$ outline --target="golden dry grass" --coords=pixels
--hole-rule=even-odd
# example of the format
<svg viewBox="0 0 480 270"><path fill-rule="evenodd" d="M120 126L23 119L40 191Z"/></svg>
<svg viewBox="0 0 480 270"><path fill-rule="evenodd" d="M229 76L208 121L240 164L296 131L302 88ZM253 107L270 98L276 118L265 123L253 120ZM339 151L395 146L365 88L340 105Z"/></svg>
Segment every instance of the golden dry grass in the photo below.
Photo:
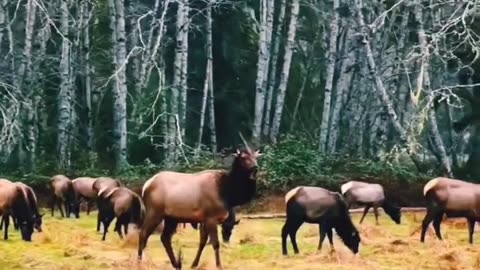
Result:
<svg viewBox="0 0 480 270"><path fill-rule="evenodd" d="M468 235L464 220L446 221L442 224L443 241L437 241L430 229L425 244L419 242L419 227L424 213L404 214L403 225L396 225L383 214L379 226L374 225L374 219L370 213L364 223L358 226L362 239L359 256L354 257L335 235L334 243L336 250L331 252L327 239L324 243L324 249L320 252L316 251L318 240L318 227L314 225L304 224L299 231L297 239L301 255L293 255L290 242L288 242L290 255L286 257L281 255L280 232L284 220L243 220L235 230L232 239L232 243L221 247L222 261L225 269L354 269L358 270L377 269L480 269L480 239L476 238L477 243L472 246L467 243ZM18 232L10 231L10 240L6 241L0 240L0 269L46 269L50 270L63 269L73 270L102 269L136 269L140 270L159 269L171 269L166 255L157 234L151 236L142 261L138 263L136 256L137 235L134 231L122 242L115 233L110 232L105 242L100 241L101 235L95 232L96 212L88 216L82 213L81 219L63 219L46 217L44 223L44 233L34 233L33 243L26 243L20 240ZM184 268L188 269L194 257L198 241L198 233L188 225L185 229L181 229L174 237L174 248L176 253L181 246L184 259ZM207 246L202 257L199 269L215 269L212 247ZM359 223L359 215L353 215L355 224Z"/></svg>

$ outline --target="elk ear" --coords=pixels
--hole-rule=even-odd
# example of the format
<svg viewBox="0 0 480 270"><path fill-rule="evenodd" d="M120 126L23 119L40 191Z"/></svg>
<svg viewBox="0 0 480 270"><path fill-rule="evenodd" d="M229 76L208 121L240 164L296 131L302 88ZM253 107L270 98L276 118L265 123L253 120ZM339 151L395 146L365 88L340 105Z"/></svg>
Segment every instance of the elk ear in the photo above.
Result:
<svg viewBox="0 0 480 270"><path fill-rule="evenodd" d="M237 225L240 223L240 220L236 220L234 224Z"/></svg>

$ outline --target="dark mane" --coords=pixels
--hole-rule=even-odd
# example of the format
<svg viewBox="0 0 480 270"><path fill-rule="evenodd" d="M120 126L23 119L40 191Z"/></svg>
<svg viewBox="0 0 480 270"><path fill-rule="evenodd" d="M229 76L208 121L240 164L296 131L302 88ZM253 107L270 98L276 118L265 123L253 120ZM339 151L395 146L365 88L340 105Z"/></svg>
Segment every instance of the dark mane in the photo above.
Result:
<svg viewBox="0 0 480 270"><path fill-rule="evenodd" d="M352 250L352 243L353 245L355 240L354 237L355 233L358 237L358 232L353 223L351 219L347 205L345 201L338 192L337 197L339 216L334 220L333 225L337 234L344 244Z"/></svg>
<svg viewBox="0 0 480 270"><path fill-rule="evenodd" d="M222 175L220 179L220 193L227 208L231 208L240 205L244 204L252 200L256 192L256 180L251 179L252 172L242 167L240 163L240 158L236 157L233 162L231 168L229 172Z"/></svg>
<svg viewBox="0 0 480 270"><path fill-rule="evenodd" d="M17 196L15 196L15 199L13 205L13 211L17 219L19 224L23 222L26 222L30 227L30 223L33 227L33 215L31 212L29 205L27 196L22 189L23 188L16 186L17 192Z"/></svg>

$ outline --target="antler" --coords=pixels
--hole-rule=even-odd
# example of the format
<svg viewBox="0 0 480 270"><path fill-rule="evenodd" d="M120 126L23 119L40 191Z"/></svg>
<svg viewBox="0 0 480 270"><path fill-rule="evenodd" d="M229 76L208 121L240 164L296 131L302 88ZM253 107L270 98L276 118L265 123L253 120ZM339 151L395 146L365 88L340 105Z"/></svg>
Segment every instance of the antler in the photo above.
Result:
<svg viewBox="0 0 480 270"><path fill-rule="evenodd" d="M247 149L251 154L252 152L252 151L244 138L241 132L239 132L239 136L240 136Z"/></svg>

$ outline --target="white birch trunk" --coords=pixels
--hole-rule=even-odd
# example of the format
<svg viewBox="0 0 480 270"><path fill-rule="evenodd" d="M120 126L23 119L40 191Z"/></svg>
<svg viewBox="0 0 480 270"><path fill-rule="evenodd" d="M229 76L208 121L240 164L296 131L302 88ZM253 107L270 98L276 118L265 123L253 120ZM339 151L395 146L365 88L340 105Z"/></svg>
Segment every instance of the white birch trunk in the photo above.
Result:
<svg viewBox="0 0 480 270"><path fill-rule="evenodd" d="M336 84L336 88L335 101L333 105L331 121L328 134L329 134L327 152L334 153L336 150L337 141L339 133L341 119L340 114L343 106L345 95L349 90L352 84L353 72L352 66L356 63L356 51L351 44L353 37L353 32L347 24L348 29L346 30L346 34L344 46L344 58L341 64L340 72L339 77Z"/></svg>
<svg viewBox="0 0 480 270"><path fill-rule="evenodd" d="M127 102L126 98L127 94L126 77L126 66L127 62L126 55L125 11L124 3L123 0L108 1L115 6L110 7L111 14L110 15L114 22L114 28L112 29L115 34L116 39L114 44L115 52L114 59L116 76L115 77L115 85L113 89L113 147L115 159L115 168L118 171L128 165L127 158Z"/></svg>
<svg viewBox="0 0 480 270"><path fill-rule="evenodd" d="M0 55L4 55L2 53L3 40L4 38L5 29L7 22L7 12L8 4L9 0L1 0L0 5Z"/></svg>
<svg viewBox="0 0 480 270"><path fill-rule="evenodd" d="M83 68L85 89L85 99L87 111L87 144L89 151L93 151L95 148L95 138L93 122L93 112L92 83L92 75L90 59L90 29L89 22L91 18L90 15L91 8L88 2L84 1L82 6L84 10L84 21L82 22L83 30L83 45L82 43L83 50L84 64Z"/></svg>
<svg viewBox="0 0 480 270"><path fill-rule="evenodd" d="M62 48L61 59L59 69L61 81L59 93L57 99L57 112L58 116L57 123L57 166L62 169L68 169L70 165L70 161L69 161L71 125L72 96L70 76L70 66L71 42L67 39L63 37L62 44ZM60 29L63 36L68 36L69 28L69 11L66 1L61 1L61 24Z"/></svg>
<svg viewBox="0 0 480 270"><path fill-rule="evenodd" d="M333 79L335 70L336 54L337 41L338 29L338 21L339 17L337 9L338 9L340 0L333 0L333 17L331 18L330 25L329 50L327 61L327 70L325 86L324 93L324 97L322 117L320 128L319 151L326 152L329 127L329 123L331 106L331 99L333 83Z"/></svg>
<svg viewBox="0 0 480 270"><path fill-rule="evenodd" d="M177 135L178 137L182 134L177 134L177 126L176 119L178 119L179 112L179 108L178 104L179 100L179 91L181 90L182 76L182 69L183 49L182 45L184 40L183 37L182 26L183 28L185 22L184 13L184 4L183 0L178 1L176 24L176 44L174 62L174 68L172 92L170 98L169 136L169 152L168 150L169 156L168 161L172 163L176 156Z"/></svg>
<svg viewBox="0 0 480 270"><path fill-rule="evenodd" d="M213 60L212 49L212 22L211 5L210 7L211 1L207 5L206 24L206 49L207 59L206 70L203 89L202 105L200 115L200 120L199 133L197 143L197 147L199 151L201 146L203 136L204 126L205 121L206 113L207 102L209 94L209 89L211 77L210 74L212 71L213 66L212 64Z"/></svg>
<svg viewBox="0 0 480 270"><path fill-rule="evenodd" d="M272 43L273 45L269 66L269 70L268 74L266 92L266 98L263 127L262 128L262 133L264 136L268 136L270 131L271 113L273 94L276 84L278 59L280 46L282 39L282 32L284 24L285 13L286 5L286 0L281 0L280 5L278 18L274 33L274 39Z"/></svg>
<svg viewBox="0 0 480 270"><path fill-rule="evenodd" d="M260 0L260 24L258 55L257 70L255 98L254 120L252 132L252 139L256 141L260 141L261 130L262 126L263 115L265 103L265 92L263 86L264 81L267 68L268 61L268 56L266 36L267 28L267 0Z"/></svg>
<svg viewBox="0 0 480 270"><path fill-rule="evenodd" d="M433 107L434 93L431 92L431 85L429 73L429 47L423 24L423 19L422 4L418 1L416 1L415 8L415 17L418 26L417 33L422 53L421 64L422 62L421 70L423 72L423 78L419 77L417 81L417 87L422 87L422 81L428 96L428 103L431 108L428 108L428 127L432 137L433 144L441 163L449 177L453 177L451 169L451 165L446 152L445 147L438 128L435 110ZM420 72L420 76L422 76L422 72Z"/></svg>
<svg viewBox="0 0 480 270"><path fill-rule="evenodd" d="M189 5L188 0L184 0L185 2L184 7L183 5L184 23L182 29L182 43L181 47L182 53L181 66L182 64L181 81L181 88L179 89L180 93L180 127L181 131L182 141L185 141L186 123L187 112L188 80L188 44L189 20Z"/></svg>
<svg viewBox="0 0 480 270"><path fill-rule="evenodd" d="M212 21L211 6L207 11L207 57L210 64L208 76L208 99L209 121L210 143L212 152L215 153L217 152L216 123L215 122L215 104L214 93L213 70L213 48L212 50L213 42Z"/></svg>
<svg viewBox="0 0 480 270"><path fill-rule="evenodd" d="M370 74L374 80L375 84L375 89L381 100L382 104L385 108L396 132L399 134L400 139L400 143L406 148L407 152L417 167L420 168L421 166L420 160L417 154L411 147L409 144L409 139L406 131L402 126L394 109L393 103L391 101L387 93L380 76L377 72L377 69L373 54L368 38L365 27L365 24L361 10L363 5L362 0L354 0L355 4L355 17L359 26L361 27L362 34L365 39L362 43L364 47L367 59L367 63L369 68Z"/></svg>
<svg viewBox="0 0 480 270"><path fill-rule="evenodd" d="M277 91L277 96L274 115L271 128L270 137L271 141L275 143L279 132L283 109L286 90L287 88L289 74L295 39L296 30L297 26L297 18L299 10L299 0L293 0L288 30L287 41L285 47L285 51L282 70L281 72L279 85Z"/></svg>

